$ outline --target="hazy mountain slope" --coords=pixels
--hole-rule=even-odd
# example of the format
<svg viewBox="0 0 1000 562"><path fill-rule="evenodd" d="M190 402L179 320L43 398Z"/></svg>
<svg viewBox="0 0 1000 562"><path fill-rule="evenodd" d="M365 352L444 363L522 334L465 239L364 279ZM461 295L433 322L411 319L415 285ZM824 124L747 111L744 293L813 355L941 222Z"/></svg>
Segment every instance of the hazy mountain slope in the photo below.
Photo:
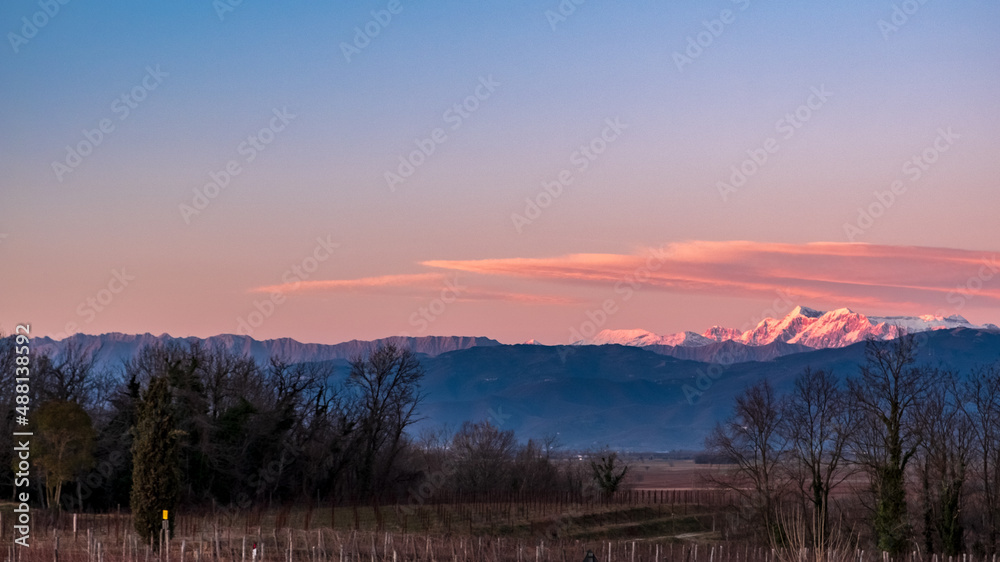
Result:
<svg viewBox="0 0 1000 562"><path fill-rule="evenodd" d="M748 384L765 376L783 393L805 367L831 369L842 377L855 375L864 359L864 342L849 346L787 355L773 360L715 365L661 356L645 348L615 345L558 347L532 346L478 347L444 354L425 361L427 401L423 409L426 425L446 423L456 428L464 420L489 420L505 429L514 429L522 439L557 433L564 444L574 447L600 446L604 444L639 449L664 449L700 446L714 424L729 415L734 397ZM961 375L979 364L1000 360L1000 333L981 330L957 329L928 332L918 355L921 364L953 369Z"/></svg>
<svg viewBox="0 0 1000 562"><path fill-rule="evenodd" d="M123 362L132 358L146 345L161 345L171 341L187 344L199 341L208 346L220 346L228 351L250 356L259 362L265 361L270 357L280 357L291 363L350 359L379 344L391 342L420 354L433 357L442 353L477 346L501 346L498 341L483 337L441 336L409 337L393 337L370 341L357 340L331 345L302 343L289 338L259 341L246 336L227 334L203 338L174 338L165 334L158 336L150 334L133 335L117 333L98 335L76 334L58 342L47 338L37 338L33 340L34 350L60 358L68 345L73 345L89 357L93 357L98 368L119 369Z"/></svg>

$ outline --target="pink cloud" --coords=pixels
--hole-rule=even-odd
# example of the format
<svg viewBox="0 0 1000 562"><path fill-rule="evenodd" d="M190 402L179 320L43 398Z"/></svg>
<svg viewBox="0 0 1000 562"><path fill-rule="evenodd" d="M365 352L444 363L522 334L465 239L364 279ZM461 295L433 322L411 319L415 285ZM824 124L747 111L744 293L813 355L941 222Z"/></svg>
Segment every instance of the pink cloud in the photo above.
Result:
<svg viewBox="0 0 1000 562"><path fill-rule="evenodd" d="M736 241L711 242L696 241L667 244L660 248L630 255L584 254L532 259L435 260L424 262L425 266L486 275L509 276L561 283L601 285L642 278L645 287L667 291L749 297L773 295L776 289L785 289L801 298L837 306L856 305L871 307L889 307L940 306L961 287L972 289L982 305L1000 305L1000 258L997 253L941 248L838 243L782 244Z"/></svg>
<svg viewBox="0 0 1000 562"><path fill-rule="evenodd" d="M262 293L275 292L286 293L351 291L362 290L383 290L395 288L406 288L435 285L439 287L449 277L444 273L421 273L419 274L400 274L342 280L324 280L302 281L252 288L250 292Z"/></svg>
<svg viewBox="0 0 1000 562"><path fill-rule="evenodd" d="M948 298L960 289L973 292L976 306L1000 305L1000 258L997 253L941 248L844 243L783 244L746 241L686 241L628 254L573 254L553 257L423 261L421 265L442 271L340 280L320 280L255 288L253 292L314 293L359 292L432 297L460 272L474 280L462 279L466 286L456 300L489 300L544 305L565 305L579 303L579 299L551 294L551 285L597 286L613 287L623 283L669 292L739 297L773 297L776 290L783 290L806 302L836 306L907 309L946 308ZM512 277L550 285L548 291L512 292L505 286Z"/></svg>
<svg viewBox="0 0 1000 562"><path fill-rule="evenodd" d="M520 293L480 286L470 286L467 281L460 281L455 274L432 272L433 273L402 274L339 280L320 280L304 281L257 287L249 291L253 293L273 293L294 294L360 292L372 294L392 294L406 296L426 297L435 296L445 289L458 301L501 301L534 304L559 305L578 304L580 299L552 295Z"/></svg>

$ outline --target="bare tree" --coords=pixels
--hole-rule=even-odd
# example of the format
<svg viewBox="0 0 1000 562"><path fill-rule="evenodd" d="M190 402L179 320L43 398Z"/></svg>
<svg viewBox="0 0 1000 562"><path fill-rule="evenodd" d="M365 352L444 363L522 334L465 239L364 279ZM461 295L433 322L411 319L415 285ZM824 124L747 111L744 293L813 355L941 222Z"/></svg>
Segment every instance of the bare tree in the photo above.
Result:
<svg viewBox="0 0 1000 562"><path fill-rule="evenodd" d="M358 420L358 407L339 389L329 384L333 374L332 366L321 362L291 364L284 360L271 358L268 381L273 391L273 410L278 429L284 432L284 446L279 447L278 467L298 468L292 473L299 484L299 494L306 494L308 490L329 489L334 496L342 486L345 471L356 455L359 444L354 435ZM280 483L286 478L274 478L274 484Z"/></svg>
<svg viewBox="0 0 1000 562"><path fill-rule="evenodd" d="M839 388L838 381L830 371L806 369L796 378L793 389L786 399L779 431L789 445L791 470L799 484L803 507L808 503L811 510L803 509L803 520L810 521L809 536L805 537L809 544L826 544L830 530L829 526L830 492L851 474L845 457L849 441L853 437L857 423L854 409L849 407L846 394Z"/></svg>
<svg viewBox="0 0 1000 562"><path fill-rule="evenodd" d="M607 450L595 455L590 461L590 465L594 481L605 497L611 497L618 491L628 473L630 466L626 463L619 461L618 452Z"/></svg>
<svg viewBox="0 0 1000 562"><path fill-rule="evenodd" d="M920 426L922 463L920 467L923 500L925 549L929 553L940 551L951 556L959 554L964 548L964 528L962 516L968 465L972 457L973 435L971 420L966 414L961 398L954 382L956 376L947 376L949 381L928 394L922 406L917 422Z"/></svg>
<svg viewBox="0 0 1000 562"><path fill-rule="evenodd" d="M502 431L488 421L476 423L466 421L452 439L452 449L456 464L454 483L458 491L476 493L500 491L509 491L512 486L512 467L517 445L513 430Z"/></svg>
<svg viewBox="0 0 1000 562"><path fill-rule="evenodd" d="M970 435L973 439L975 453L972 462L982 508L978 510L981 524L985 532L986 552L996 553L1000 536L1000 362L975 369L967 379L962 388L963 397Z"/></svg>
<svg viewBox="0 0 1000 562"><path fill-rule="evenodd" d="M528 492L550 493L561 488L560 475L556 466L551 460L551 456L555 442L553 438L547 437L545 443L540 443L530 439L516 453L514 463L514 487L518 490Z"/></svg>
<svg viewBox="0 0 1000 562"><path fill-rule="evenodd" d="M871 484L873 517L872 523L878 549L897 555L906 549L911 535L911 526L907 518L906 469L919 447L919 424L915 422L919 411L942 377L940 371L915 367L918 344L910 334L888 341L869 340L866 347L866 363L861 367L859 376L848 380L851 402L858 408L861 424L852 445L854 455L868 474Z"/></svg>
<svg viewBox="0 0 1000 562"><path fill-rule="evenodd" d="M358 492L364 497L374 498L380 491L384 491L387 480L404 443L404 430L417 420L416 411L422 397L418 386L425 373L413 353L391 343L374 349L365 357L357 357L351 363L351 370L347 384L357 395L359 410L360 463Z"/></svg>
<svg viewBox="0 0 1000 562"><path fill-rule="evenodd" d="M98 391L107 383L107 375L95 371L95 359L72 341L67 341L61 353L56 358L43 354L36 357L35 374L35 387L40 401L56 400L74 402L86 408L92 408L98 400Z"/></svg>
<svg viewBox="0 0 1000 562"><path fill-rule="evenodd" d="M783 407L772 386L765 378L744 390L736 399L734 412L727 421L717 426L706 440L706 448L714 454L730 460L735 467L717 476L709 476L710 481L741 496L750 507L748 519L760 523L761 537L766 543L777 526L776 510L786 482L781 473L781 461L788 442L779 430L782 423Z"/></svg>

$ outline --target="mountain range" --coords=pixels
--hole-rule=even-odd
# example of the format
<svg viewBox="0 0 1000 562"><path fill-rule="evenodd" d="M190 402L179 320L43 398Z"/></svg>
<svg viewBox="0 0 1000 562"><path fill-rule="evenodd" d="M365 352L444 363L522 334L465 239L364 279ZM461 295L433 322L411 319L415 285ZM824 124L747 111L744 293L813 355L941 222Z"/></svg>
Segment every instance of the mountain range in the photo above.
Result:
<svg viewBox="0 0 1000 562"><path fill-rule="evenodd" d="M474 348L448 353L425 361L428 400L423 409L428 425L447 423L454 428L463 421L487 419L505 429L514 429L520 439L554 434L567 447L582 448L608 446L636 450L699 449L712 427L731 413L735 396L748 385L766 377L781 394L792 389L794 379L807 368L829 370L841 378L856 376L865 358L865 341L846 346L791 354L764 361L741 361L730 364L708 363L664 356L642 347L615 345L587 346L550 346L524 345ZM920 341L917 364L949 370L960 377L983 365L1000 363L1000 331L956 328L928 331Z"/></svg>
<svg viewBox="0 0 1000 562"><path fill-rule="evenodd" d="M1000 329L992 324L981 326L973 325L960 315L946 317L927 315L916 317L869 317L846 308L824 312L801 306L797 306L782 319L767 318L760 321L754 328L744 331L714 325L701 334L689 331L666 335L658 335L645 330L603 330L591 338L577 343L589 345L617 344L644 347L648 346L699 347L719 342L730 341L752 346L762 346L777 342L800 345L815 349L843 347L871 338L882 340L895 338L902 332L914 333L932 330L957 328Z"/></svg>
<svg viewBox="0 0 1000 562"><path fill-rule="evenodd" d="M108 333L100 335L76 334L62 340L54 340L48 337L34 338L33 344L35 351L47 354L59 360L70 346L86 357L93 359L95 368L117 370L127 361L133 358L144 347L151 345L161 345L171 341L189 344L196 342L211 348L221 348L228 352L251 357L258 362L265 362L271 357L280 358L289 363L299 363L338 360L347 361L381 345L392 343L421 355L431 357L452 351L478 346L501 346L501 342L483 337L441 336L409 337L400 336L368 341L354 340L337 344L324 344L302 343L289 338L266 340L257 340L245 335L226 334L202 338L191 337L175 338L167 335Z"/></svg>
<svg viewBox="0 0 1000 562"><path fill-rule="evenodd" d="M635 450L698 448L715 423L729 415L735 395L749 383L766 376L780 391L789 389L795 376L806 368L829 369L841 376L853 376L863 361L866 338L892 339L902 331L925 332L919 352L920 363L951 369L960 376L979 366L1000 361L1000 329L991 324L976 327L961 317L867 317L844 308L825 313L800 306L781 319L769 318L744 331L714 327L700 334L690 332L661 336L640 330L606 330L568 346L547 346L533 340L510 346L486 337L397 337L371 341L351 341L333 345L301 343L288 338L259 341L246 336L220 335L203 339L131 334L74 335L62 340L34 338L34 350L59 357L71 346L94 360L95 367L117 370L147 345L199 342L249 356L260 362L274 355L292 363L321 362L332 368L335 379L346 377L351 359L389 341L416 352L426 373L422 387L426 397L420 409L422 420L416 429L446 426L454 429L464 421L488 420L504 429L513 429L521 440L556 434L563 445L572 448L609 446Z"/></svg>

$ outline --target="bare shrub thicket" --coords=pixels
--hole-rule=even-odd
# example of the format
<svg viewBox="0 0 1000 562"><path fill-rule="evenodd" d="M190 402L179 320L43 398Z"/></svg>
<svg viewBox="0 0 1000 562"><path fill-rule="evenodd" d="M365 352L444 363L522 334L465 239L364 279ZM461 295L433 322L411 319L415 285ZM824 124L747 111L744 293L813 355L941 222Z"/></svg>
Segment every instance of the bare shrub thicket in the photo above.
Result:
<svg viewBox="0 0 1000 562"><path fill-rule="evenodd" d="M842 382L830 372L805 370L786 394L779 395L765 379L749 386L735 400L733 414L705 440L709 453L729 463L709 477L710 483L736 492L741 501L733 508L742 516L740 529L752 540L797 553L808 549L810 559L831 560L858 544L892 555L915 553L954 555L965 552L991 555L997 551L1000 512L1000 364L984 366L964 376L918 362L919 338L905 336L889 341L868 341L864 362L855 375Z"/></svg>

